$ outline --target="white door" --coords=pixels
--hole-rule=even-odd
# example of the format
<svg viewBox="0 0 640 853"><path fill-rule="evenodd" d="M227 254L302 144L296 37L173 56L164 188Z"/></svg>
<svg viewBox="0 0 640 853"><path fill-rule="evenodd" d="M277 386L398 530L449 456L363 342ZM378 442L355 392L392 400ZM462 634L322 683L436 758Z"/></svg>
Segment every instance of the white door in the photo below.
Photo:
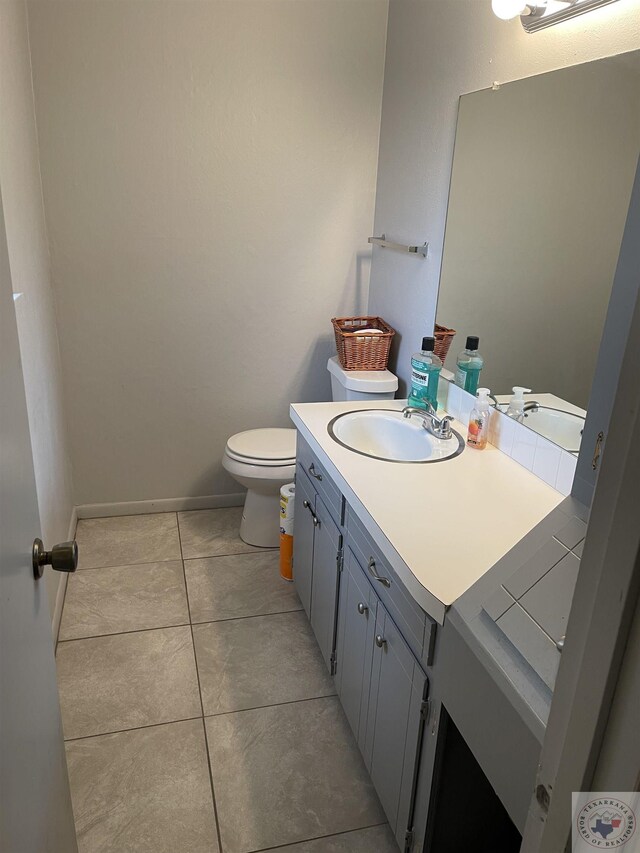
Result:
<svg viewBox="0 0 640 853"><path fill-rule="evenodd" d="M23 380L9 267L4 219L0 199L0 850L4 853L76 853L77 849L65 758L55 672L54 648L44 580L35 580L32 567L31 551L34 538L41 536Z"/></svg>

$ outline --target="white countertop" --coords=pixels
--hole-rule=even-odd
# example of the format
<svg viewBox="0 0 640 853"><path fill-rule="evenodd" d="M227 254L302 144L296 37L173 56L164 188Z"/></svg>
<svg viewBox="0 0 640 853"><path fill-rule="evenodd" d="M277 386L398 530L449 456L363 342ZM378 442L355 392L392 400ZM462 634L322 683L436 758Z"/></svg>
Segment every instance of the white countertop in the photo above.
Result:
<svg viewBox="0 0 640 853"><path fill-rule="evenodd" d="M330 437L327 428L329 421L339 413L370 408L401 409L407 401L395 400L376 404L355 402L291 404L291 418L414 598L427 613L442 624L447 607L451 605L563 499L561 494L491 445L480 451L468 448L458 457L433 464L401 464L368 458L342 447ZM466 438L466 426L454 421L453 427Z"/></svg>

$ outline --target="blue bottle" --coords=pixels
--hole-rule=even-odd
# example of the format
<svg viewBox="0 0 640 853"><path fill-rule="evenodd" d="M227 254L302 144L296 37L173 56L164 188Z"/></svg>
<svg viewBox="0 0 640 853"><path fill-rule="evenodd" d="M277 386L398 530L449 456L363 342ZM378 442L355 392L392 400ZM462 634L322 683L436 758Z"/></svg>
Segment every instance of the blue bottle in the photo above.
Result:
<svg viewBox="0 0 640 853"><path fill-rule="evenodd" d="M434 337L424 337L422 341L422 351L413 354L411 361L411 389L408 401L409 405L418 408L427 409L430 403L435 411L437 407L437 398L439 378L442 367L442 361L434 352L435 341Z"/></svg>
<svg viewBox="0 0 640 853"><path fill-rule="evenodd" d="M455 376L455 384L461 388L475 396L478 389L480 373L484 364L484 360L478 351L479 339L477 336L468 336L466 342L466 348L458 355Z"/></svg>

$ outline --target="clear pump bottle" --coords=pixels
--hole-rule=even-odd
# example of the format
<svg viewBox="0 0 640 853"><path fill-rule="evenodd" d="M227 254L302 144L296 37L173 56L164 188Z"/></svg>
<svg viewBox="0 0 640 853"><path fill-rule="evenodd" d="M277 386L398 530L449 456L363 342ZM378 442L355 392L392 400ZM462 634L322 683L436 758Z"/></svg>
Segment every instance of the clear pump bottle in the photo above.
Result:
<svg viewBox="0 0 640 853"><path fill-rule="evenodd" d="M470 414L468 429L467 445L472 448L481 450L485 448L487 443L489 420L491 412L490 389L484 388L478 389L478 397L474 407Z"/></svg>
<svg viewBox="0 0 640 853"><path fill-rule="evenodd" d="M507 415L519 421L522 421L524 414L524 409L525 403L524 394L531 392L531 389L518 386L513 386L513 394L506 412Z"/></svg>

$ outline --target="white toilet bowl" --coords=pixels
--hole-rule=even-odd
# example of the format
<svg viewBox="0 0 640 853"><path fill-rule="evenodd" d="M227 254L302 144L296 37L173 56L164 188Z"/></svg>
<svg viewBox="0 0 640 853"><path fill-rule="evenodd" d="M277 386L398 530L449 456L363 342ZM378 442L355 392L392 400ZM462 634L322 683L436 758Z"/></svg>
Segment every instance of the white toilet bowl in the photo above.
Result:
<svg viewBox="0 0 640 853"><path fill-rule="evenodd" d="M248 544L265 547L277 547L279 543L279 495L281 487L295 478L296 433L295 429L268 428L245 431L234 435L228 440L222 462L224 468L247 490L239 536ZM331 375L333 401L367 400L374 404L376 400L394 399L398 384L398 378L388 371L348 371L341 368L337 356L329 359L327 367Z"/></svg>
<svg viewBox="0 0 640 853"><path fill-rule="evenodd" d="M267 428L251 430L236 434L228 440L222 462L223 466L247 491L240 529L240 537L248 544L263 547L277 547L279 543L279 496L281 487L294 480L295 462L296 430L292 429Z"/></svg>

